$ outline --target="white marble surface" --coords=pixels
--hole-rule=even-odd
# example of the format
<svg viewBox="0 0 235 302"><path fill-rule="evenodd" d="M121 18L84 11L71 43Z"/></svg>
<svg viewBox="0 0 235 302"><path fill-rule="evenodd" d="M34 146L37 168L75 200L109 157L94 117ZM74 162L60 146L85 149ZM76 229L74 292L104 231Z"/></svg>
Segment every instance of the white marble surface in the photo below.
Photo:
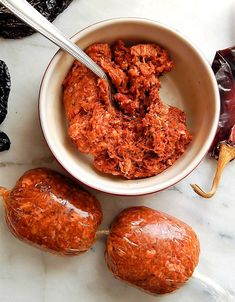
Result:
<svg viewBox="0 0 235 302"><path fill-rule="evenodd" d="M194 280L189 281L182 289L169 296L155 297L149 296L114 279L106 268L103 256L105 245L104 241L98 241L91 250L80 257L70 258L63 258L44 253L17 240L9 233L4 220L3 204L0 204L0 302L74 302L80 301L93 302L97 301L148 302L154 301L173 302L216 301L210 291ZM218 192L212 200L204 200L195 195L190 188L189 183L200 182L206 189L210 186L216 163L207 157L194 172L184 180L168 190L149 196L132 198L111 196L100 193L95 193L102 203L105 218L102 226L107 227L116 213L125 207L144 204L171 214L190 224L196 230L201 242L201 255L198 270L220 284L233 295L235 294L235 233L234 224L235 210L234 161L226 169ZM0 58L8 64L12 78L12 89L9 102L9 114L0 129L8 133L12 141L11 151L0 154L0 184L10 188L25 170L39 166L47 166L59 169L44 141L38 121L37 102L38 90L43 73L56 48L37 33L31 37L16 41L0 40ZM189 0L88 0L74 0L70 7L55 21L56 25L70 35L90 24L107 18L123 16L137 16L149 18L163 22L174 27L186 35L200 48L211 63L216 50L235 44L235 0Z"/></svg>

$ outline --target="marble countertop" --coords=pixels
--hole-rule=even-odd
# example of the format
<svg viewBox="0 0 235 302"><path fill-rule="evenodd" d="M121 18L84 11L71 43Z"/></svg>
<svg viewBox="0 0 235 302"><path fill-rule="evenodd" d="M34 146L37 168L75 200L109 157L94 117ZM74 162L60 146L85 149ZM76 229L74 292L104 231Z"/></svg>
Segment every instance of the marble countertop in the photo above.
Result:
<svg viewBox="0 0 235 302"><path fill-rule="evenodd" d="M4 219L4 210L2 202L0 208L0 302L78 302L112 301L133 302L151 301L172 302L201 301L208 302L217 301L211 290L192 279L181 289L168 296L154 297L141 292L113 278L106 267L103 256L105 245L104 241L98 241L90 251L78 257L67 258L54 256L31 247L15 239L7 229ZM235 209L234 162L230 163L224 172L220 187L215 197L210 200L201 199L190 189L190 183L198 182L209 189L216 166L216 162L208 157L184 180L165 191L144 197L116 197L94 192L102 204L104 215L103 227L107 227L117 213L128 206L146 205L173 215L183 220L192 226L199 236L201 244L201 254L198 271L224 287L231 295L235 295L235 232L234 225ZM32 167L45 166L61 169L54 160L43 138L38 120L37 101L39 86L44 70L57 48L38 34L16 41L0 39L0 58L6 62L10 70L12 79L12 89L9 101L9 114L0 129L8 133L12 141L11 151L0 153L0 184L11 188L22 173ZM149 18L163 22L177 29L191 39L201 50L211 63L217 49L222 49L235 44L235 0L210 0L206 1L200 0L119 0L74 0L70 7L56 19L55 24L69 35L97 21L113 17L128 16L136 16Z"/></svg>

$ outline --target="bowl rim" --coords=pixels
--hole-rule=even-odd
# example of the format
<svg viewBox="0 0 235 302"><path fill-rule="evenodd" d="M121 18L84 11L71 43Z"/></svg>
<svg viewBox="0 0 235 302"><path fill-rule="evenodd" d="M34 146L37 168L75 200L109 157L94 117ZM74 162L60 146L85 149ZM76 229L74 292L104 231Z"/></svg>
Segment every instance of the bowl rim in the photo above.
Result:
<svg viewBox="0 0 235 302"><path fill-rule="evenodd" d="M114 23L116 24L125 22L142 23L160 27L170 32L188 44L197 54L200 58L210 77L214 92L215 106L214 118L210 132L199 153L195 157L193 161L188 165L186 169L175 177L173 181L168 180L168 185L160 188L156 188L153 186L144 188L144 190L133 192L134 191L128 192L127 188L114 190L102 188L98 185L91 183L79 178L70 168L63 164L63 160L58 156L57 156L53 146L47 134L44 123L44 109L42 104L43 94L47 87L47 79L50 70L52 71L64 53L64 51L60 49L58 50L49 62L42 78L39 90L38 101L38 112L41 129L45 140L49 148L56 160L71 177L89 188L108 194L120 196L142 196L162 191L174 185L188 176L201 162L207 154L215 136L218 125L220 113L220 98L218 86L212 69L209 63L199 48L187 37L176 29L170 26L158 21L146 18L136 17L120 17L116 18L112 18L103 20L89 25L72 35L70 39L74 42L77 42L80 34L86 35L87 34L100 26L105 26Z"/></svg>

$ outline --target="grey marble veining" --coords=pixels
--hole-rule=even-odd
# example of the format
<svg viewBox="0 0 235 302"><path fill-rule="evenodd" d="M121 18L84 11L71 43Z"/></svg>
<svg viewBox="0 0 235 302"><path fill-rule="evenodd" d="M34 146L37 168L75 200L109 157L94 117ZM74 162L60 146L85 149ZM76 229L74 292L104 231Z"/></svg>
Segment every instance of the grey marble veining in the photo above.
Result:
<svg viewBox="0 0 235 302"><path fill-rule="evenodd" d="M181 289L170 295L159 297L147 295L113 278L106 267L104 260L105 239L98 241L90 251L78 257L67 258L54 256L40 251L17 240L11 235L5 224L3 204L0 204L0 302L78 302L93 302L97 301L148 302L158 301L165 302L196 302L200 301L207 302L216 301L211 290L192 279ZM220 187L215 197L210 200L204 200L193 193L189 183L201 183L205 189L210 187L216 164L214 160L206 158L193 173L179 183L165 191L155 194L139 197L117 197L92 191L101 202L104 213L103 228L107 228L116 214L127 206L144 205L152 207L176 216L192 226L199 236L201 244L201 255L198 271L218 283L233 295L235 295L235 230L234 226L235 208L234 162L228 165L224 172ZM0 58L8 64L12 78L12 89L9 102L9 114L0 129L8 133L12 141L12 150L0 154L0 184L10 189L22 173L33 167L44 166L61 169L54 160L43 138L38 118L37 98L41 79L47 65L57 48L38 34L24 39L15 41L0 39ZM74 0L70 7L54 22L69 35L95 22L108 18L124 16L136 16L150 18L167 24L177 29L191 39L211 63L216 50L235 44L235 0L218 1L186 0L119 0Z"/></svg>

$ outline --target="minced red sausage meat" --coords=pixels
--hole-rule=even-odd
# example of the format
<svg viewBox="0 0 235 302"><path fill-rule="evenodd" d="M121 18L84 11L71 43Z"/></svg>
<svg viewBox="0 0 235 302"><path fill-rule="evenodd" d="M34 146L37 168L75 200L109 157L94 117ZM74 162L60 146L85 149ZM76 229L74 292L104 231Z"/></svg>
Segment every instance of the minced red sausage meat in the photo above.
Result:
<svg viewBox="0 0 235 302"><path fill-rule="evenodd" d="M182 286L191 276L198 263L200 250L200 244L196 234L191 227L174 217L147 207L139 206L141 207L133 207L123 210L116 218L112 224L108 238L105 256L108 267L116 278L120 279L140 288L145 291L155 294L163 294L171 292Z"/></svg>
<svg viewBox="0 0 235 302"><path fill-rule="evenodd" d="M6 211L6 220L9 227L13 234L18 238L24 241L42 249L53 253L65 255L76 255L89 249L95 241L97 229L101 222L102 218L102 214L101 207L97 199L68 178L52 170L45 168L38 168L26 172L17 182L15 186L11 192L1 192L5 199Z"/></svg>
<svg viewBox="0 0 235 302"><path fill-rule="evenodd" d="M111 46L105 43L90 45L85 52L101 66L110 78L116 91L113 96L116 106L111 106L106 82L100 79L79 62L75 61L72 68L64 81L64 105L69 125L68 133L72 141L80 152L94 155L94 165L98 171L114 175L119 175L129 179L142 178L158 174L173 164L184 152L192 137L186 125L185 113L178 108L165 105L159 96L160 76L164 73L172 70L173 64L166 50L155 44L140 44L127 47L123 41L119 41Z"/></svg>

